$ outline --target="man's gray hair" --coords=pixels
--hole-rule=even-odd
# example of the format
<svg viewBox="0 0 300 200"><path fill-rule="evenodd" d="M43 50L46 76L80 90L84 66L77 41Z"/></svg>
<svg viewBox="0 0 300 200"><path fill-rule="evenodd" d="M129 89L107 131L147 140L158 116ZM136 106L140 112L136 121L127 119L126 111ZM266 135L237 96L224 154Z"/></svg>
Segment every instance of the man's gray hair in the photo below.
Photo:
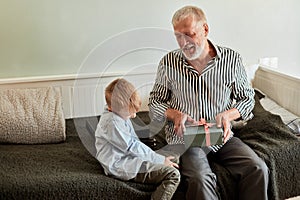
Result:
<svg viewBox="0 0 300 200"><path fill-rule="evenodd" d="M172 21L173 26L174 26L179 22L184 19L190 16L196 17L195 18L196 20L200 22L206 23L207 22L205 14L201 9L195 6L186 6L182 8L178 10L177 10L173 16Z"/></svg>

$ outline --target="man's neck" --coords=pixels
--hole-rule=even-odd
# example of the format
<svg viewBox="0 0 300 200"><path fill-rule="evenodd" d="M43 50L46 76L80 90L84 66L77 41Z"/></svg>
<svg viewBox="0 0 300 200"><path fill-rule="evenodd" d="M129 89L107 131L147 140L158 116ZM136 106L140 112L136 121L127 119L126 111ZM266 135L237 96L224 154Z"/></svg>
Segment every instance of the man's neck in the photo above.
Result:
<svg viewBox="0 0 300 200"><path fill-rule="evenodd" d="M216 56L216 51L211 43L207 41L207 45L206 43L204 51L200 56L200 57L194 60L192 60L188 61L189 64L201 74L201 73L205 68L210 60L214 57Z"/></svg>

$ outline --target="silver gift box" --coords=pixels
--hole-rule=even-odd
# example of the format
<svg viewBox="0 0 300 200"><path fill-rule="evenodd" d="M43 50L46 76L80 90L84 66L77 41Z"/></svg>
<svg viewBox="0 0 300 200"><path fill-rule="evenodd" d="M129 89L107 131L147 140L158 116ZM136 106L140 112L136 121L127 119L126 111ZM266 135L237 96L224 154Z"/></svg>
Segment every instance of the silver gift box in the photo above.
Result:
<svg viewBox="0 0 300 200"><path fill-rule="evenodd" d="M223 129L216 126L214 122L207 122L213 124L212 126L208 127L208 133L205 132L205 126L203 125L188 125L186 126L186 130L184 133L184 140L186 148L191 147L197 146L198 147L202 147L214 145L219 145L223 144ZM207 142L206 138L209 137L208 141Z"/></svg>

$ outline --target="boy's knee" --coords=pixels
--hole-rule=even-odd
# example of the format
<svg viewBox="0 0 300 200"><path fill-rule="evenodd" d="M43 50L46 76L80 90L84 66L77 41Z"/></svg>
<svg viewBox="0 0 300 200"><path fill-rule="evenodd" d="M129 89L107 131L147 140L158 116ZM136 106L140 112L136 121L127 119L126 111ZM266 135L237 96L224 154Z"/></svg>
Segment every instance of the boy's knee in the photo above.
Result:
<svg viewBox="0 0 300 200"><path fill-rule="evenodd" d="M180 174L179 170L173 167L168 167L168 175L169 179L171 179L179 183L181 178L181 174Z"/></svg>

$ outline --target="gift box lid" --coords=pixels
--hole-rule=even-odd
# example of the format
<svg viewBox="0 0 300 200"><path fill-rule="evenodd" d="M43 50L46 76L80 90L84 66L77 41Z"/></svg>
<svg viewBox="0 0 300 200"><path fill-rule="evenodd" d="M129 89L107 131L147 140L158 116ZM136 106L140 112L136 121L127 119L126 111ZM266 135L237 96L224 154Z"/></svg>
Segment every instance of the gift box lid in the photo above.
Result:
<svg viewBox="0 0 300 200"><path fill-rule="evenodd" d="M185 130L184 135L192 135L201 134L205 134L204 125L187 125L186 128L186 132ZM209 131L210 135L212 133L223 133L223 129L222 128L218 128L213 122L214 126L213 124L210 128L209 126Z"/></svg>
<svg viewBox="0 0 300 200"><path fill-rule="evenodd" d="M204 125L188 125L186 126L186 130L184 133L184 137L185 145L190 147L191 146L199 146L199 147L215 145L219 145L223 143L223 129L217 127L215 122L213 121L209 121L206 125L208 126L206 131Z"/></svg>

